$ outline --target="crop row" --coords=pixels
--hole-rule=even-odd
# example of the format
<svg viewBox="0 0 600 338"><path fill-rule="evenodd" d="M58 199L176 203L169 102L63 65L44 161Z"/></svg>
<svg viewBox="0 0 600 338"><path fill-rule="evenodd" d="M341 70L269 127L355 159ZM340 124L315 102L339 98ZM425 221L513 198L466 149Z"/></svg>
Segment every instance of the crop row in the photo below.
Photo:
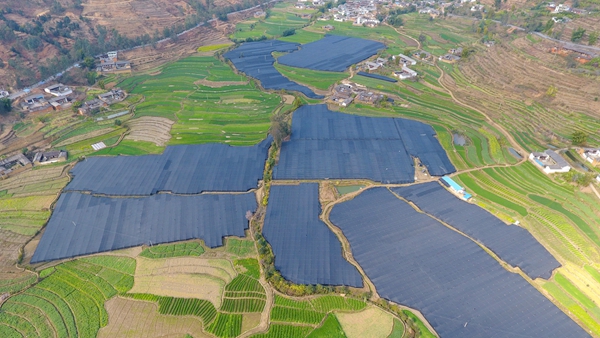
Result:
<svg viewBox="0 0 600 338"><path fill-rule="evenodd" d="M154 295L150 294L123 294L127 297L139 300L157 302L159 306L158 313L168 315L183 316L190 315L199 317L203 321L204 325L211 323L217 315L217 311L212 303L206 300L191 298L180 298Z"/></svg>
<svg viewBox="0 0 600 338"><path fill-rule="evenodd" d="M207 330L209 332L219 337L224 338L236 337L241 334L242 318L243 318L241 314L231 314L219 312L216 316L215 320L211 323Z"/></svg>
<svg viewBox="0 0 600 338"><path fill-rule="evenodd" d="M199 243L195 242L185 242L187 243L169 244L159 245L147 248L143 250L140 254L140 256L151 258L166 258L170 257L193 256L200 256L204 251L203 247Z"/></svg>
<svg viewBox="0 0 600 338"><path fill-rule="evenodd" d="M264 289L260 283L255 279L243 274L241 274L236 277L225 287L225 291L245 291L265 293Z"/></svg>
<svg viewBox="0 0 600 338"><path fill-rule="evenodd" d="M222 311L230 313L243 313L258 312L262 312L264 308L266 303L266 299L248 298L224 298L221 308Z"/></svg>

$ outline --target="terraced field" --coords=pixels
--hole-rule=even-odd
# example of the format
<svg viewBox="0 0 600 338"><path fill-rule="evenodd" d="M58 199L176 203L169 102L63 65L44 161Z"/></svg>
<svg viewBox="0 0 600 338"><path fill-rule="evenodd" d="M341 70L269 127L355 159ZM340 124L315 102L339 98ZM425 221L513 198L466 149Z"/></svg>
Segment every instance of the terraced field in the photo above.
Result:
<svg viewBox="0 0 600 338"><path fill-rule="evenodd" d="M122 257L107 257L92 257L68 262L43 270L41 274L42 279L38 284L15 296L8 299L3 305L0 314L0 332L3 332L5 337L12 337L16 335L50 337L94 337L99 328L107 324L108 316L104 306L104 302L118 293L124 293L132 287L135 263L133 259Z"/></svg>
<svg viewBox="0 0 600 338"><path fill-rule="evenodd" d="M141 75L128 78L120 84L124 89L143 96L145 100L136 106L135 117L148 116L167 118L175 122L170 129L171 138L168 144L191 144L217 142L235 145L251 145L265 138L270 124L269 116L281 102L281 96L259 91L253 83L213 87L199 84L198 80L205 80L217 82L248 81L245 77L235 74L230 67L213 57L203 57L193 56L162 67L159 75ZM133 119L131 123L137 123Z"/></svg>

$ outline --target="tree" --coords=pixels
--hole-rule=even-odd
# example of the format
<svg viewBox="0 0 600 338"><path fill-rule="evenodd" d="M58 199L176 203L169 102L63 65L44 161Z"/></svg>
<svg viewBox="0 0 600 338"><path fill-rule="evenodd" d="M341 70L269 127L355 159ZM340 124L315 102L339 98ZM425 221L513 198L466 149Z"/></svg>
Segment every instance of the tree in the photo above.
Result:
<svg viewBox="0 0 600 338"><path fill-rule="evenodd" d="M400 15L396 15L388 18L388 23L391 25L395 27L399 27L403 26L404 23L402 18Z"/></svg>
<svg viewBox="0 0 600 338"><path fill-rule="evenodd" d="M85 57L81 64L84 67L89 69L90 70L94 70L95 68L95 61L93 57L88 57L90 56L86 57Z"/></svg>
<svg viewBox="0 0 600 338"><path fill-rule="evenodd" d="M116 119L114 123L116 126L121 126L122 122L121 120L117 119Z"/></svg>
<svg viewBox="0 0 600 338"><path fill-rule="evenodd" d="M571 136L571 138L572 144L577 145L582 145L586 143L588 135L584 132L580 131L575 131Z"/></svg>
<svg viewBox="0 0 600 338"><path fill-rule="evenodd" d="M422 44L424 44L426 42L427 38L425 34L421 33L420 34L418 37L418 41Z"/></svg>
<svg viewBox="0 0 600 338"><path fill-rule="evenodd" d="M289 28L291 29L287 29L283 31L282 36L284 37L294 35L296 32L294 28Z"/></svg>
<svg viewBox="0 0 600 338"><path fill-rule="evenodd" d="M85 76L87 80L89 85L93 85L96 81L97 77L97 73L92 71L88 72L87 72Z"/></svg>
<svg viewBox="0 0 600 338"><path fill-rule="evenodd" d="M590 45L594 45L597 41L599 36L599 32L597 31L593 31L595 32L591 32L588 37L588 44Z"/></svg>
<svg viewBox="0 0 600 338"><path fill-rule="evenodd" d="M502 6L502 0L495 0L494 3L494 4L496 8L496 9L500 9Z"/></svg>
<svg viewBox="0 0 600 338"><path fill-rule="evenodd" d="M271 126L269 131L274 140L277 147L281 146L281 143L286 137L290 135L291 129L286 117L284 113L278 113L271 116Z"/></svg>
<svg viewBox="0 0 600 338"><path fill-rule="evenodd" d="M105 82L104 80L100 80L99 82L98 80L98 86L102 89L104 90L105 88Z"/></svg>
<svg viewBox="0 0 600 338"><path fill-rule="evenodd" d="M572 32L571 40L572 42L576 42L580 41L583 37L586 31L586 30L580 27L577 28L577 29Z"/></svg>
<svg viewBox="0 0 600 338"><path fill-rule="evenodd" d="M9 113L12 109L11 100L8 98L4 98L0 99L0 115L5 115Z"/></svg>

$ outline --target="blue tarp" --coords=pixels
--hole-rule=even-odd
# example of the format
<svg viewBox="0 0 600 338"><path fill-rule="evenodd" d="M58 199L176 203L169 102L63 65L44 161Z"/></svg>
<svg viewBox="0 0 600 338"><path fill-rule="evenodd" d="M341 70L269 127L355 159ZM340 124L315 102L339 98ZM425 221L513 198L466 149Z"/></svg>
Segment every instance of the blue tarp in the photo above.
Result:
<svg viewBox="0 0 600 338"><path fill-rule="evenodd" d="M361 71L356 74L358 75L371 78L377 79L389 82L397 82L397 79L377 74L366 73L366 72Z"/></svg>
<svg viewBox="0 0 600 338"><path fill-rule="evenodd" d="M374 188L365 191L351 200L334 206L330 215L331 222L340 228L350 243L353 255L375 286L379 295L384 298L419 310L441 337L561 337L589 337L586 332L519 275L509 272L473 241L445 226L427 215L418 212L384 188Z"/></svg>
<svg viewBox="0 0 600 338"><path fill-rule="evenodd" d="M90 157L76 165L71 172L74 177L64 190L68 191L88 191L99 194L130 196L137 196L154 194L159 191L168 191L180 194L196 194L205 191L247 191L256 187L263 174L264 166L271 141L270 137L257 145L246 147L234 147L223 144L213 144L168 146L162 155L128 156L106 157Z"/></svg>
<svg viewBox="0 0 600 338"><path fill-rule="evenodd" d="M260 81L263 88L278 90L282 89L296 91L300 92L310 98L323 98L323 96L315 94L311 89L294 82L283 76L273 65L275 61L271 52L289 52L298 50L299 44L274 40L264 40L266 41L244 43L239 47L224 54L225 58L230 60L238 70Z"/></svg>
<svg viewBox="0 0 600 338"><path fill-rule="evenodd" d="M358 38L344 36L330 35L326 35L324 38L301 46L300 50L282 56L277 59L280 64L297 67L323 71L332 71L341 72L345 70L350 66L366 59L385 48L384 44L380 42Z"/></svg>
<svg viewBox="0 0 600 338"><path fill-rule="evenodd" d="M345 114L331 111L324 105L301 106L293 115L291 141L283 143L279 162L274 171L274 178L280 179L366 179L386 183L409 183L414 181L414 170L412 156L418 157L432 175L439 176L456 171L435 136L435 131L428 125L415 121L397 118L376 118Z"/></svg>
<svg viewBox="0 0 600 338"><path fill-rule="evenodd" d="M244 230L248 228L248 222L245 216L248 211L254 211L257 207L255 193L235 194L207 194L191 196L182 196L167 194L161 194L138 198L119 198L99 197L75 192L61 194L47 226L32 258L32 263L61 259L143 245L151 245L198 238L203 239L207 246L212 247L222 246L223 236L245 236Z"/></svg>
<svg viewBox="0 0 600 338"><path fill-rule="evenodd" d="M362 287L362 277L356 268L343 258L341 244L338 239L325 223L319 220L320 209L318 184L302 184L295 186L289 186L273 185L270 190L269 201L263 228L263 234L272 247L275 257L275 267L285 279L297 284L343 285L357 287Z"/></svg>
<svg viewBox="0 0 600 338"><path fill-rule="evenodd" d="M553 270L561 266L559 262L525 229L515 225L509 226L493 215L476 205L460 200L436 182L432 182L406 187L391 189L398 195L414 203L425 212L432 215L480 242L495 253L502 259L513 266L519 266L531 279L540 278L549 279Z"/></svg>

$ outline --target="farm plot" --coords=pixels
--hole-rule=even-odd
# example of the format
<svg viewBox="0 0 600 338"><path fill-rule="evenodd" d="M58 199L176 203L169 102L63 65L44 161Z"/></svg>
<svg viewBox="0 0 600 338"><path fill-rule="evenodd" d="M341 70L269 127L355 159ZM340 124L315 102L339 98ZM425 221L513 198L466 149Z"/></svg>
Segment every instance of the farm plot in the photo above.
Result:
<svg viewBox="0 0 600 338"><path fill-rule="evenodd" d="M361 312L349 313L338 313L336 315L345 333L348 338L375 337L387 337L392 331L395 321L391 315L374 306L370 306ZM402 322L398 324L402 327Z"/></svg>
<svg viewBox="0 0 600 338"><path fill-rule="evenodd" d="M318 184L312 183L295 186L286 186L276 185L271 187L268 206L263 229L264 238L271 244L275 257L275 267L285 279L297 284L345 285L355 287L363 287L362 277L356 268L343 258L341 244L335 234L319 219L320 209Z"/></svg>
<svg viewBox="0 0 600 338"><path fill-rule="evenodd" d="M194 257L163 259L152 261L138 257L134 285L130 293L151 294L168 297L189 298L203 299L208 301L218 308L221 304L222 295L225 285L233 279L235 275L230 263L225 260L192 258Z"/></svg>
<svg viewBox="0 0 600 338"><path fill-rule="evenodd" d="M266 294L264 289L258 280L260 272L259 271L258 261L255 259L246 259L237 263L243 265L245 271L233 279L225 288L225 292L222 305L219 311L227 313L258 313L262 312L266 304Z"/></svg>
<svg viewBox="0 0 600 338"><path fill-rule="evenodd" d="M140 256L150 258L167 258L185 256L199 256L204 253L204 249L199 242L185 242L183 243L171 244L167 244L152 246L143 250L140 254Z"/></svg>
<svg viewBox="0 0 600 338"><path fill-rule="evenodd" d="M57 194L67 183L66 169L62 166L57 166L40 169L29 170L0 181L0 280L9 279L19 280L19 278L29 275L14 266L19 257L19 251L23 245L35 235L47 221L50 215L49 208L56 199Z"/></svg>
<svg viewBox="0 0 600 338"><path fill-rule="evenodd" d="M57 203L52 217L32 258L32 263L52 260L142 245L166 243L180 240L203 239L208 247L222 246L223 236L233 235L243 237L248 226L248 222L245 216L247 212L256 209L256 199L253 193L237 194L208 194L188 196L161 194L138 198L120 198L100 197L78 193L63 193ZM89 215L96 215L92 220Z"/></svg>
<svg viewBox="0 0 600 338"><path fill-rule="evenodd" d="M350 75L346 73L315 71L314 70L298 68L281 65L276 63L274 66L281 74L293 81L313 87L320 90L327 90L336 83L348 77Z"/></svg>
<svg viewBox="0 0 600 338"><path fill-rule="evenodd" d="M230 37L233 39L246 39L250 38L255 39L264 36L268 38L282 36L284 31L292 29L299 29L308 24L309 20L301 17L298 11L295 11L292 3L279 3L269 10L269 16L265 19L260 19L254 18L238 23L234 32ZM303 13L313 13L316 11L300 11Z"/></svg>
<svg viewBox="0 0 600 338"><path fill-rule="evenodd" d="M385 48L384 44L380 42L358 38L338 36L334 35L327 35L323 39L303 45L301 49L282 56L278 58L278 63L288 66L299 68L306 68L321 71L326 71L341 72L345 70L351 65L364 60Z"/></svg>
<svg viewBox="0 0 600 338"><path fill-rule="evenodd" d="M272 309L270 319L271 323L269 331L266 334L253 336L256 337L282 337L283 332L285 337L303 337L314 336L318 337L325 331L330 330L332 325L334 328L339 327L339 332L344 333L339 324L335 325L328 322L333 314L340 315L351 315L366 308L367 304L360 300L338 296L322 296L307 300L296 300L276 295L274 307ZM339 334L330 336L340 337Z"/></svg>
<svg viewBox="0 0 600 338"><path fill-rule="evenodd" d="M176 317L168 315L162 315L158 313L156 304L125 298L116 297L108 301L105 305L109 318L108 325L100 329L98 333L99 338L109 338L121 336L146 338L144 337L162 337L168 335L176 335L185 336L186 334L201 338L210 337L202 333L202 324L201 320L191 317Z"/></svg>
<svg viewBox="0 0 600 338"><path fill-rule="evenodd" d="M129 131L125 138L130 140L152 142L156 144L156 146L163 146L167 144L171 137L170 132L171 128L174 123L172 120L166 118L145 116L129 121L127 124Z"/></svg>
<svg viewBox="0 0 600 338"><path fill-rule="evenodd" d="M273 52L291 52L297 50L299 45L294 43L285 42L277 40L269 40L258 42L248 42L243 44L239 47L224 54L225 58L231 61L238 70L260 81L262 87L266 89L281 90L288 90L297 91L305 95L310 98L324 98L316 94L309 88L298 84L283 76L274 66L275 59L272 55Z"/></svg>
<svg viewBox="0 0 600 338"><path fill-rule="evenodd" d="M264 164L271 138L269 138L254 146L234 147L223 144L168 146L162 155L103 157L94 157L78 163L71 172L74 178L64 190L69 191L89 191L94 193L124 196L133 196L150 195L162 191L185 194L195 194L207 191L247 191L256 187L263 174Z"/></svg>
<svg viewBox="0 0 600 338"><path fill-rule="evenodd" d="M15 296L11 297L2 305L0 313L0 326L4 332L8 328L13 330L24 336L61 337L95 337L99 329L107 324L108 316L104 306L104 302L119 293L125 292L132 287L135 261L129 258L121 257L98 256L67 262L53 267L38 284Z"/></svg>
<svg viewBox="0 0 600 338"><path fill-rule="evenodd" d="M432 175L440 176L455 171L444 150L434 136L435 132L431 127L422 123L406 119L380 118L365 117L338 113L328 110L326 104L300 107L293 115L291 141L283 143L279 162L274 171L274 178L280 179L366 179L386 183L409 183L414 181L414 162L411 156L418 157Z"/></svg>
<svg viewBox="0 0 600 338"><path fill-rule="evenodd" d="M560 263L525 229L515 225L509 226L480 207L460 200L435 181L408 187L392 188L391 191L414 203L423 211L434 216L453 227L470 236L494 252L502 259L513 266L519 266L531 279L540 278L549 279L554 269L560 267Z"/></svg>
<svg viewBox="0 0 600 338"><path fill-rule="evenodd" d="M141 75L128 78L120 83L121 87L133 93L144 96L143 102L136 105L135 117L148 116L165 118L175 121L170 130L171 138L169 144L191 144L216 142L237 145L252 145L265 138L270 124L270 115L282 101L278 95L261 92L253 83L247 83L247 78L234 73L229 66L214 57L189 57L162 67L159 75ZM208 86L201 84L202 80L210 81L218 85ZM233 82L248 84L231 84Z"/></svg>
<svg viewBox="0 0 600 338"><path fill-rule="evenodd" d="M509 272L475 243L416 210L384 188L367 189L353 200L336 205L331 212L330 220L343 231L353 250L353 255L373 282L381 297L418 309L429 321L440 336L477 337L499 335L511 335L564 337L587 336L586 332L520 276ZM410 275L401 271L413 271ZM382 261L381 256L389 257Z"/></svg>

